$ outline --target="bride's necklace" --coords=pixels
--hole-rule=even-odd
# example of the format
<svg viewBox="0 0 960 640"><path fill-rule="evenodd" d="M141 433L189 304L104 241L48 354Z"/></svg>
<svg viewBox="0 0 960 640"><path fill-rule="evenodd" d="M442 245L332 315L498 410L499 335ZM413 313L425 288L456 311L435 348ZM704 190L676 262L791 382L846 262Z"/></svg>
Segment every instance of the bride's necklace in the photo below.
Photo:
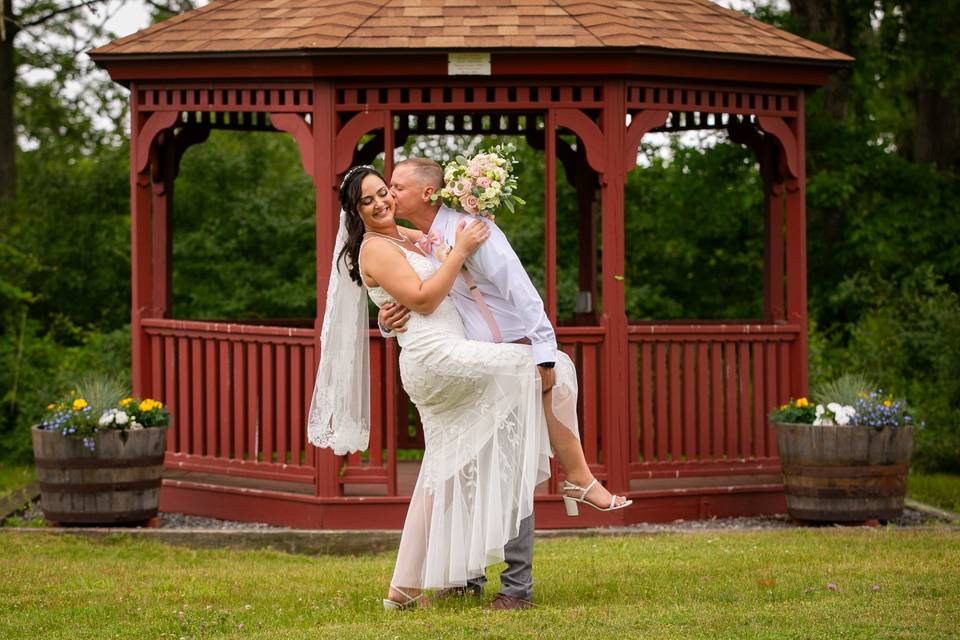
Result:
<svg viewBox="0 0 960 640"><path fill-rule="evenodd" d="M400 227L397 227L397 231L399 238L374 231L365 231L365 234L367 234L384 238L394 242L407 245L413 248L413 250L419 254L423 255L422 249L414 242L410 238L404 234Z"/></svg>
<svg viewBox="0 0 960 640"><path fill-rule="evenodd" d="M391 240L397 242L409 242L409 239L398 227L397 230L399 237L395 237L385 234L369 230L364 233L367 234L376 236Z"/></svg>

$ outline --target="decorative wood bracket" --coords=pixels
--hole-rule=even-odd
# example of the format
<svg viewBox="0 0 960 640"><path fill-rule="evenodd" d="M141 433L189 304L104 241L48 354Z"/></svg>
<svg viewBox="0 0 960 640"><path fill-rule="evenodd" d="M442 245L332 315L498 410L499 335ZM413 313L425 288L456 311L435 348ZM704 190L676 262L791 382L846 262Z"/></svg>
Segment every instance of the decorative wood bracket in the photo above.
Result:
<svg viewBox="0 0 960 640"><path fill-rule="evenodd" d="M799 151L796 137L783 118L774 116L757 116L757 122L762 130L777 140L782 150L784 159L784 166L788 178L793 178L787 181L788 185L797 183L801 175L799 157Z"/></svg>
<svg viewBox="0 0 960 640"><path fill-rule="evenodd" d="M384 130L388 126L393 126L389 121L389 112L363 112L352 117L337 134L335 142L334 175L340 175L348 169L353 161L356 144L362 136L379 129Z"/></svg>
<svg viewBox="0 0 960 640"><path fill-rule="evenodd" d="M151 157L151 151L159 133L171 127L178 121L180 113L175 111L168 112L156 112L148 118L137 134L137 144L135 160L135 170L139 175L146 170Z"/></svg>
<svg viewBox="0 0 960 640"><path fill-rule="evenodd" d="M314 148L312 131L310 125L303 116L295 113L270 113L270 122L275 129L288 133L295 139L298 145L302 164L305 171L311 178L315 178Z"/></svg>
<svg viewBox="0 0 960 640"><path fill-rule="evenodd" d="M644 110L635 115L632 119L626 133L624 166L627 173L634 169L637 163L637 155L640 143L645 134L656 128L664 126L669 115L669 111L663 110Z"/></svg>
<svg viewBox="0 0 960 640"><path fill-rule="evenodd" d="M606 169L606 158L604 154L605 142L603 133L596 123L579 109L555 109L556 123L558 128L566 128L577 135L585 149L588 164L599 174L603 174Z"/></svg>

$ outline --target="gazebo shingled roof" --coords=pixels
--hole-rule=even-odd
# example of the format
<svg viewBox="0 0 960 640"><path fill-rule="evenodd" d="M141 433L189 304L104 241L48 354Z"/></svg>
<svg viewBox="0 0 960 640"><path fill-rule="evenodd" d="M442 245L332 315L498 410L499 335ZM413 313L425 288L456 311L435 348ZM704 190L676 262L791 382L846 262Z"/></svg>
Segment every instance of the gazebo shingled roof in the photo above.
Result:
<svg viewBox="0 0 960 640"><path fill-rule="evenodd" d="M812 62L844 62L850 57L705 0L505 0L494 7L480 6L473 0L214 0L209 4L93 50L93 56L285 51L462 48L604 49L628 48L788 58Z"/></svg>

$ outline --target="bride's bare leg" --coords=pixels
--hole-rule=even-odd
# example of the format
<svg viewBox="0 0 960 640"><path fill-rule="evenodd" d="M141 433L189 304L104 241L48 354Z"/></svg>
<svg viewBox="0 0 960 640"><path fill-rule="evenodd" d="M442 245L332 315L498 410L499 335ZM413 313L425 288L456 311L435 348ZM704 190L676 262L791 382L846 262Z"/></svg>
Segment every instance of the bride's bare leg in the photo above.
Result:
<svg viewBox="0 0 960 640"><path fill-rule="evenodd" d="M419 581L425 557L425 544L433 501L422 493L415 492L415 497L411 500L404 526L398 551L396 565L387 596L389 600L402 604L418 597L424 591L419 587L410 587L406 585Z"/></svg>
<svg viewBox="0 0 960 640"><path fill-rule="evenodd" d="M560 422L553 412L553 389L543 394L544 407L550 442L556 456L566 475L566 479L573 484L586 487L595 477L590 471L580 442L569 429ZM598 481L584 497L589 501L601 507L608 507L613 496ZM622 504L626 498L618 497L617 504Z"/></svg>

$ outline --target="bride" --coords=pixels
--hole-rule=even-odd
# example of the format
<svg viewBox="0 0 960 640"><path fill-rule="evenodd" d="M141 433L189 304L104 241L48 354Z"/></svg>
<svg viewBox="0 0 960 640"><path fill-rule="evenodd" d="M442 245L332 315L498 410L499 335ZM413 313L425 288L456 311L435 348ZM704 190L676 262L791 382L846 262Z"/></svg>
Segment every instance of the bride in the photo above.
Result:
<svg viewBox="0 0 960 640"><path fill-rule="evenodd" d="M569 478L588 486L564 485L568 513L576 514L575 500L603 510L621 509L631 503L597 485L590 501L584 497L594 483L579 443L575 418L562 422L544 412L539 378L529 345L467 341L459 314L447 295L466 261L490 234L485 220L459 227L455 242L438 269L418 248L421 232L396 226L394 199L381 175L371 167L359 166L347 172L340 187L341 223L334 255L321 338L321 361L308 420L308 437L314 445L333 448L338 455L366 448L369 435L367 313L361 285L377 306L398 302L412 311L405 332L399 334L401 379L405 390L418 409L423 424L425 447L420 473L411 498L385 609L415 607L425 589L459 587L504 559L504 545L518 533L520 522L532 513L535 486L549 476L551 445ZM569 359L557 362L557 385L576 390L575 373Z"/></svg>

